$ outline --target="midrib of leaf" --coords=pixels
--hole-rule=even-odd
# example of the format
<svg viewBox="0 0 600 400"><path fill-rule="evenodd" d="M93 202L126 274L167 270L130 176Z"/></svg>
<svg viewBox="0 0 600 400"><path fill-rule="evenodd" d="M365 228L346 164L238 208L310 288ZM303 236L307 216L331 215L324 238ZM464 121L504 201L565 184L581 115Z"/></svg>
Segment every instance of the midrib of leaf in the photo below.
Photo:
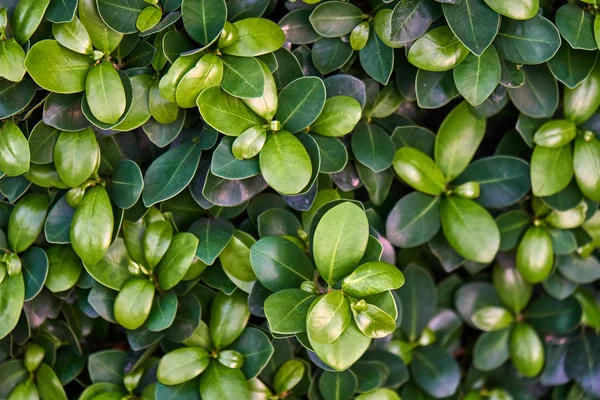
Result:
<svg viewBox="0 0 600 400"><path fill-rule="evenodd" d="M413 225L415 223L431 210L437 203L439 198L438 196L435 196L432 202L425 208L420 212L406 225L404 229L406 229Z"/></svg>
<svg viewBox="0 0 600 400"><path fill-rule="evenodd" d="M303 106L306 100L312 93L316 87L317 86L313 86L310 90L297 104L294 108L289 114L287 118L281 121L281 126L285 128L285 124L290 120L288 119L292 118L299 108Z"/></svg>
<svg viewBox="0 0 600 400"><path fill-rule="evenodd" d="M335 246L333 247L333 251L329 258L329 265L327 270L328 274L328 278L325 280L328 282L333 278L333 272L335 265L336 258L339 247L339 245L343 232L345 226L347 221L348 215L346 212L341 221L341 225L338 231L337 237L335 242Z"/></svg>
<svg viewBox="0 0 600 400"><path fill-rule="evenodd" d="M256 250L261 253L267 256L273 260L286 269L290 271L296 275L306 280L311 280L311 277L307 277L302 275L290 266L284 263L284 262L277 258L273 255L265 252L261 250L257 246Z"/></svg>

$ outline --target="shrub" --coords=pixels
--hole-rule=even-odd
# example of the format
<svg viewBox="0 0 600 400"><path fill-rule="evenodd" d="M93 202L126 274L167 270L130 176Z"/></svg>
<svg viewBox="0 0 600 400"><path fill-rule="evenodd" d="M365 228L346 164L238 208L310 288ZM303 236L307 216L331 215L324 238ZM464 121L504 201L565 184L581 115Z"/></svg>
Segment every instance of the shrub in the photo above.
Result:
<svg viewBox="0 0 600 400"><path fill-rule="evenodd" d="M348 2L333 0L4 0L0 14L0 400L199 399L422 400L433 399L600 399L599 211L600 195L600 83L598 6L593 0L377 0Z"/></svg>

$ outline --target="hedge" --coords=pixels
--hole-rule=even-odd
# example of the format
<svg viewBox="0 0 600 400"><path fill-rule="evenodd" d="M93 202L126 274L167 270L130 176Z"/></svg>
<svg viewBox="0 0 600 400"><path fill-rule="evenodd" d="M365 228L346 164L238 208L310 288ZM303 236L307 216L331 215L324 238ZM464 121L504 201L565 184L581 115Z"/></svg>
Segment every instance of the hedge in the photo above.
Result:
<svg viewBox="0 0 600 400"><path fill-rule="evenodd" d="M2 0L0 16L0 400L226 399L403 400L569 400L600 399L600 112L600 12L594 0Z"/></svg>

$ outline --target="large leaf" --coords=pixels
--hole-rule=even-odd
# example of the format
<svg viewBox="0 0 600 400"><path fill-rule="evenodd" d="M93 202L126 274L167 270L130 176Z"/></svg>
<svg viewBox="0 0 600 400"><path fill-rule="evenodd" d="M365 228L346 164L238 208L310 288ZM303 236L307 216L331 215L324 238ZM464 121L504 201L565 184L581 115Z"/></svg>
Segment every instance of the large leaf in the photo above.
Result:
<svg viewBox="0 0 600 400"><path fill-rule="evenodd" d="M285 40L285 35L279 26L275 23L269 20L262 18L248 18L233 23L238 32L237 40L231 45L221 49L222 53L244 57L257 56L273 52L280 48Z"/></svg>
<svg viewBox="0 0 600 400"><path fill-rule="evenodd" d="M391 15L391 22L390 39L397 42L404 43L412 42L424 34L435 20L441 16L441 12L440 5L436 2L432 0L410 0L398 2Z"/></svg>
<svg viewBox="0 0 600 400"><path fill-rule="evenodd" d="M227 19L227 7L224 0L211 1L201 0L182 0L181 10L184 26L190 37L203 46L207 46L215 40L221 32Z"/></svg>
<svg viewBox="0 0 600 400"><path fill-rule="evenodd" d="M426 270L419 266L412 264L407 267L403 272L406 280L406 284L396 292L403 306L401 325L403 332L411 342L417 341L436 311L436 291L432 276Z"/></svg>
<svg viewBox="0 0 600 400"><path fill-rule="evenodd" d="M82 23L85 27L91 38L93 46L105 54L110 54L117 48L124 36L124 35L108 27L99 14L96 0L79 0L79 17Z"/></svg>
<svg viewBox="0 0 600 400"><path fill-rule="evenodd" d="M306 128L316 120L324 106L326 93L324 84L321 79L314 77L302 77L292 82L283 89L279 95L279 105L277 110L276 117L282 124L282 128L292 133L298 132Z"/></svg>
<svg viewBox="0 0 600 400"><path fill-rule="evenodd" d="M462 62L469 54L469 50L458 40L449 27L442 26L431 30L417 40L411 47L408 54L408 61L417 67L428 71L441 72L449 70Z"/></svg>
<svg viewBox="0 0 600 400"><path fill-rule="evenodd" d="M368 221L363 211L357 206L349 202L345 202L334 207L324 214L316 228L313 241L313 251L315 262L321 276L331 285L347 275L355 268L365 252L368 239Z"/></svg>
<svg viewBox="0 0 600 400"><path fill-rule="evenodd" d="M271 291L276 292L285 289L298 287L305 281L310 281L313 279L314 271L313 267L308 258L300 248L294 243L284 238L273 236L269 236L261 239L251 247L250 258L253 270L261 284Z"/></svg>
<svg viewBox="0 0 600 400"><path fill-rule="evenodd" d="M71 242L74 250L86 265L93 266L102 258L108 249L111 243L114 224L112 208L110 202L106 189L102 186L95 186L86 190L85 195L75 211L72 222L70 232Z"/></svg>
<svg viewBox="0 0 600 400"><path fill-rule="evenodd" d="M349 326L351 319L350 304L342 291L334 290L319 298L316 301L312 306L308 314L306 322L307 326L307 331L311 341L325 344L329 344L338 339Z"/></svg>
<svg viewBox="0 0 600 400"><path fill-rule="evenodd" d="M440 201L438 197L433 196L418 192L413 192L399 200L388 215L386 225L386 236L391 243L399 247L414 247L426 243L436 235L440 228L439 205Z"/></svg>
<svg viewBox="0 0 600 400"><path fill-rule="evenodd" d="M486 120L475 116L470 110L467 103L463 102L453 109L447 116L442 123L438 132L435 143L435 160L443 172L447 182L452 181L464 171L470 162L483 138L486 126Z"/></svg>
<svg viewBox="0 0 600 400"><path fill-rule="evenodd" d="M317 297L300 289L286 289L275 293L268 297L264 304L264 311L271 331L280 334L292 334L306 331L306 320L310 306Z"/></svg>
<svg viewBox="0 0 600 400"><path fill-rule="evenodd" d="M26 138L20 128L14 122L10 121L5 121L0 129L0 169L8 176L16 176L24 174L28 171L31 157L28 143Z"/></svg>
<svg viewBox="0 0 600 400"><path fill-rule="evenodd" d="M456 3L450 2L443 2L442 6L445 17L450 27L459 40L476 56L481 56L486 49L490 46L498 31L500 24L500 16L486 5L484 0L462 0ZM465 16L469 17L467 20Z"/></svg>
<svg viewBox="0 0 600 400"><path fill-rule="evenodd" d="M440 211L442 228L447 240L456 251L462 256L469 260L482 263L488 263L492 261L498 251L500 243L500 234L495 222L486 210L471 200L466 199L454 196L449 196L442 201Z"/></svg>
<svg viewBox="0 0 600 400"><path fill-rule="evenodd" d="M147 6L143 0L96 0L98 11L103 21L113 30L125 34L137 32L136 23L139 13Z"/></svg>
<svg viewBox="0 0 600 400"><path fill-rule="evenodd" d="M94 171L98 162L99 152L94 132L89 128L81 131L73 132L61 132L58 137L54 149L54 163L58 174L63 182L72 188L76 188L88 179Z"/></svg>
<svg viewBox="0 0 600 400"><path fill-rule="evenodd" d="M0 286L0 321L2 322L0 325L0 338L3 338L9 334L16 326L20 316L23 305L25 292L23 276L19 274L12 277L8 275L6 276Z"/></svg>
<svg viewBox="0 0 600 400"><path fill-rule="evenodd" d="M268 135L266 142L259 155L260 168L265 181L272 187L280 193L289 195L299 193L309 182L312 172L312 167L308 153L300 141L293 135L286 131L280 131Z"/></svg>
<svg viewBox="0 0 600 400"><path fill-rule="evenodd" d="M56 40L42 40L31 47L25 60L24 64L28 72L37 84L46 90L57 93L76 93L85 90L86 79L88 72L93 64L93 60L88 56L77 53L62 46Z"/></svg>
<svg viewBox="0 0 600 400"><path fill-rule="evenodd" d="M23 0L18 2L11 19L11 26L14 36L18 43L22 45L26 43L34 33L40 24L48 6L49 6L50 0Z"/></svg>
<svg viewBox="0 0 600 400"><path fill-rule="evenodd" d="M94 117L100 121L109 124L116 124L125 111L126 103L125 89L119 75L110 62L105 61L91 68L87 75L86 82L86 97L87 103Z"/></svg>
<svg viewBox="0 0 600 400"><path fill-rule="evenodd" d="M555 194L566 188L573 176L573 171L572 146L568 144L558 148L548 148L540 146L535 147L531 160L531 181L533 194L537 196L550 196Z"/></svg>
<svg viewBox="0 0 600 400"><path fill-rule="evenodd" d="M150 312L155 292L154 284L149 280L141 278L133 278L126 282L119 292L115 300L114 313L116 321L122 326L130 330L135 330L144 324Z"/></svg>
<svg viewBox="0 0 600 400"><path fill-rule="evenodd" d="M479 56L471 54L466 57L464 61L453 69L455 83L459 91L468 102L473 106L479 106L489 97L498 85L501 77L501 65L496 51L492 45Z"/></svg>
<svg viewBox="0 0 600 400"><path fill-rule="evenodd" d="M188 143L170 150L159 157L153 162L146 172L144 179L144 188L142 194L142 198L146 206L150 206L159 202L173 197L182 191L190 182L196 172L202 150L200 146L196 143Z"/></svg>
<svg viewBox="0 0 600 400"><path fill-rule="evenodd" d="M312 26L317 33L323 37L339 37L348 34L362 21L363 13L359 8L351 4L340 1L321 3L311 14L309 19Z"/></svg>
<svg viewBox="0 0 600 400"><path fill-rule="evenodd" d="M213 360L201 376L199 388L202 399L209 400L219 400L229 397L242 399L249 398L249 389L244 376L239 369L232 369L224 366L215 360Z"/></svg>
<svg viewBox="0 0 600 400"><path fill-rule="evenodd" d="M447 397L453 395L456 391L460 382L460 371L458 363L446 353L443 349L433 346L429 346L420 348L413 352L413 360L410 366L412 377L421 388L428 394L437 398Z"/></svg>
<svg viewBox="0 0 600 400"><path fill-rule="evenodd" d="M519 64L539 64L551 59L558 50L561 42L559 33L557 29L550 21L543 17L534 13L533 18L520 21L509 18L504 18L497 36L494 42L495 47L501 57L511 62ZM504 0L498 0L498 3L505 3ZM487 0L488 6L491 1Z"/></svg>

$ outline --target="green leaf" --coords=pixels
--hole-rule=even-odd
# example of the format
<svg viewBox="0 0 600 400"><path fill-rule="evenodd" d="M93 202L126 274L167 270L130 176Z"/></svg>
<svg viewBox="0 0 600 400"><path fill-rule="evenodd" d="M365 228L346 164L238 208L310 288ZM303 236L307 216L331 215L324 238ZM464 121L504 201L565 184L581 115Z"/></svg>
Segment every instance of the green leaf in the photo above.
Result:
<svg viewBox="0 0 600 400"><path fill-rule="evenodd" d="M575 139L577 127L573 122L565 120L552 120L543 124L536 132L533 138L534 143L537 145L550 148L555 148L563 146Z"/></svg>
<svg viewBox="0 0 600 400"><path fill-rule="evenodd" d="M272 332L282 334L290 334L302 332L306 331L306 320L310 306L317 297L300 289L284 289L273 294L268 297L264 304L264 309L267 320L269 323L269 327Z"/></svg>
<svg viewBox="0 0 600 400"><path fill-rule="evenodd" d="M263 69L258 60L252 57L238 57L224 54L221 58L224 67L223 78L221 85L223 90L233 96L240 98L254 98L263 96L265 88L265 79Z"/></svg>
<svg viewBox="0 0 600 400"><path fill-rule="evenodd" d="M270 360L274 353L274 349L269 336L259 329L253 328L246 328L241 335L229 348L240 353L244 358L244 362L241 369L246 379L249 380L256 378L265 367Z"/></svg>
<svg viewBox="0 0 600 400"><path fill-rule="evenodd" d="M183 191L190 182L196 172L202 150L200 146L196 143L188 143L172 149L155 159L146 172L144 179L144 188L142 194L143 203L148 207L157 203L173 197Z"/></svg>
<svg viewBox="0 0 600 400"><path fill-rule="evenodd" d="M551 118L556 110L558 105L558 86L556 80L546 66L525 66L523 69L526 79L524 85L518 88L512 89L508 92L511 100L517 109L527 116L534 118Z"/></svg>
<svg viewBox="0 0 600 400"><path fill-rule="evenodd" d="M16 253L20 253L24 251L32 245L42 231L48 210L48 199L46 195L39 193L33 193L27 195L20 200L11 212L8 224L8 241L12 250Z"/></svg>
<svg viewBox="0 0 600 400"><path fill-rule="evenodd" d="M28 140L31 162L38 164L45 164L53 162L53 151L57 138L59 134L59 130L49 126L40 121L35 126L31 132Z"/></svg>
<svg viewBox="0 0 600 400"><path fill-rule="evenodd" d="M366 309L358 311L354 308L352 309L354 320L360 331L366 336L373 338L382 338L392 334L396 327L395 319L385 311L376 306L370 304L366 304Z"/></svg>
<svg viewBox="0 0 600 400"><path fill-rule="evenodd" d="M242 99L250 109L263 118L270 122L277 111L278 106L277 89L274 77L265 63L259 59L258 59L264 78L264 90L261 96L253 98L244 98Z"/></svg>
<svg viewBox="0 0 600 400"><path fill-rule="evenodd" d="M510 358L509 347L509 340L511 331L510 327L501 330L483 333L476 340L473 352L473 365L478 369L482 371L491 371L503 365Z"/></svg>
<svg viewBox="0 0 600 400"><path fill-rule="evenodd" d="M300 248L292 242L284 238L273 236L269 236L261 239L251 246L250 258L254 272L261 284L271 291L276 292L285 289L299 287L302 282L313 280L314 269L308 258Z"/></svg>
<svg viewBox="0 0 600 400"><path fill-rule="evenodd" d="M220 58L212 54L206 54L192 68L185 73L177 85L175 95L175 99L178 105L183 108L191 108L196 106L196 100L201 92L206 88L214 85L219 86L223 78L223 63Z"/></svg>
<svg viewBox="0 0 600 400"><path fill-rule="evenodd" d="M248 293L256 280L256 276L253 271L250 260L250 248L255 242L254 238L250 235L242 231L236 230L234 235L219 256L219 260L226 274L239 288Z"/></svg>
<svg viewBox="0 0 600 400"><path fill-rule="evenodd" d="M400 288L404 283L405 279L399 269L392 265L382 262L368 262L355 269L353 273L347 276L342 282L342 290L349 295L356 298L361 298L372 295L382 293L386 291Z"/></svg>
<svg viewBox="0 0 600 400"><path fill-rule="evenodd" d="M46 399L67 400L67 396L61 383L54 370L49 365L42 363L35 372L35 382L41 399L46 400Z"/></svg>
<svg viewBox="0 0 600 400"><path fill-rule="evenodd" d="M213 343L216 349L222 349L226 348L238 338L244 329L248 321L250 315L247 302L247 295L240 290L236 290L229 296L221 292L218 293L213 300L210 312L210 335Z"/></svg>
<svg viewBox="0 0 600 400"><path fill-rule="evenodd" d="M92 41L85 27L77 17L74 17L72 21L59 24L53 24L52 31L54 38L63 46L71 50L81 54L91 54L93 50Z"/></svg>
<svg viewBox="0 0 600 400"><path fill-rule="evenodd" d="M351 141L352 150L357 160L362 164L366 166L374 172L380 172L389 168L394 160L394 148L389 136L382 128L374 124L369 124L365 122L359 122L354 130Z"/></svg>
<svg viewBox="0 0 600 400"><path fill-rule="evenodd" d="M87 189L84 198L79 204L74 214L70 230L70 237L73 248L77 254L83 261L85 266L92 266L102 259L111 244L114 222L112 209L106 189L102 186L95 186Z"/></svg>
<svg viewBox="0 0 600 400"><path fill-rule="evenodd" d="M390 35L390 40L397 42L404 43L412 42L426 33L432 23L442 15L440 4L432 0L409 0L403 1L397 3L392 12L390 22L391 26Z"/></svg>
<svg viewBox="0 0 600 400"><path fill-rule="evenodd" d="M521 159L515 157L503 156L493 156L480 159L470 164L467 168L453 183L457 185L469 182L478 182L480 190L479 197L474 201L487 208L500 208L509 206L515 204L525 196L529 191L531 186L529 164Z"/></svg>
<svg viewBox="0 0 600 400"><path fill-rule="evenodd" d="M27 140L19 127L13 122L9 120L3 123L0 129L0 158L0 170L4 172L7 176L17 176L28 172L31 157Z"/></svg>
<svg viewBox="0 0 600 400"><path fill-rule="evenodd" d="M187 230L199 239L199 245L196 251L196 256L201 260L208 265L212 265L216 259L227 245L234 234L235 227L228 220L217 218L212 219L199 219Z"/></svg>
<svg viewBox="0 0 600 400"><path fill-rule="evenodd" d="M320 4L311 12L309 20L314 30L322 37L333 38L349 34L363 19L363 14L361 10L354 5L340 1L334 1Z"/></svg>
<svg viewBox="0 0 600 400"><path fill-rule="evenodd" d="M519 314L528 304L532 294L532 285L526 282L519 270L512 266L506 266L499 263L494 266L492 279L496 292L504 304L511 308L515 314Z"/></svg>
<svg viewBox="0 0 600 400"><path fill-rule="evenodd" d="M199 241L195 236L190 233L179 233L174 235L166 252L156 267L158 271L158 278L160 286L163 290L168 290L174 287L181 281L187 272L195 256ZM148 239L144 240L147 244ZM147 251L146 258L148 258Z"/></svg>
<svg viewBox="0 0 600 400"><path fill-rule="evenodd" d="M142 173L138 165L131 160L122 160L115 169L112 176L110 191L111 199L119 208L126 209L133 207L138 200L141 194L144 185Z"/></svg>
<svg viewBox="0 0 600 400"><path fill-rule="evenodd" d="M550 60L559 49L561 41L559 33L556 27L547 19L539 15L535 15L537 11L537 7L531 18L523 21L519 21L509 18L502 19L502 24L494 42L496 49L501 57L511 62L519 64L539 64ZM500 3L504 3L504 0L496 0ZM484 0L490 5L491 0Z"/></svg>
<svg viewBox="0 0 600 400"><path fill-rule="evenodd" d="M365 46L359 51L359 56L361 64L366 73L381 84L387 85L394 67L394 54L393 49L385 45L372 28Z"/></svg>
<svg viewBox="0 0 600 400"><path fill-rule="evenodd" d="M509 345L511 360L516 370L526 377L534 377L540 373L544 365L544 349L543 344L538 335L531 325L524 323L518 323L513 326Z"/></svg>
<svg viewBox="0 0 600 400"><path fill-rule="evenodd" d="M573 283L582 284L588 284L600 278L600 271L599 266L600 264L595 257L582 258L574 253L572 254L563 256L563 255L557 257L556 261L556 265L562 276L563 276Z"/></svg>
<svg viewBox="0 0 600 400"><path fill-rule="evenodd" d="M500 24L500 16L488 7L483 0L461 0L455 4L447 2L443 2L442 6L444 15L450 27L459 40L476 56L481 56L490 45L497 34ZM469 17L467 21L465 15Z"/></svg>
<svg viewBox="0 0 600 400"><path fill-rule="evenodd" d="M62 181L71 187L76 188L87 180L93 173L98 162L97 158L100 156L99 151L94 132L89 128L84 130L75 132L61 132L58 136L54 149L54 162L58 173Z"/></svg>
<svg viewBox="0 0 600 400"><path fill-rule="evenodd" d="M342 371L347 369L355 363L365 352L368 348L372 339L364 335L356 326L353 320L351 320L346 330L342 333L340 337L331 343L327 344L318 342L313 339L309 331L308 336L309 340L316 354L324 363L337 371Z"/></svg>
<svg viewBox="0 0 600 400"><path fill-rule="evenodd" d="M321 37L313 28L309 19L313 10L309 9L297 9L299 10L294 10L288 13L279 21L279 25L284 33L287 41L293 44L309 44L314 42Z"/></svg>
<svg viewBox="0 0 600 400"><path fill-rule="evenodd" d="M457 362L447 354L445 350L434 346L428 346L416 349L413 353L413 359L410 365L411 374L416 383L428 394L437 398L447 397L453 395L456 391L460 382L460 370Z"/></svg>
<svg viewBox="0 0 600 400"><path fill-rule="evenodd" d="M355 393L359 383L353 371L333 372L326 371L320 376L318 384L320 392L325 400L349 400L353 398L354 393Z"/></svg>
<svg viewBox="0 0 600 400"><path fill-rule="evenodd" d="M17 3L12 16L11 23L12 32L16 40L20 45L24 45L32 36L40 24L50 2L50 0L22 0Z"/></svg>
<svg viewBox="0 0 600 400"><path fill-rule="evenodd" d="M118 0L97 0L97 6L99 14L104 22L114 31L126 34L137 32L136 26L136 22L140 13L145 7L146 3L142 0L126 0L122 1Z"/></svg>
<svg viewBox="0 0 600 400"><path fill-rule="evenodd" d="M558 51L552 59L548 61L548 66L553 75L562 83L569 88L573 89L589 76L593 70L597 60L597 53L583 50L578 50L572 49L568 43L563 42Z"/></svg>
<svg viewBox="0 0 600 400"><path fill-rule="evenodd" d="M39 399L39 395L38 390L34 382L30 380L25 380L27 381L22 382L18 385L16 387L11 393L9 399L12 400Z"/></svg>
<svg viewBox="0 0 600 400"><path fill-rule="evenodd" d="M88 367L90 378L93 383L105 382L106 383L112 383L118 385L122 385L123 381L125 365L127 361L127 356L125 352L117 350L105 350L90 354L88 361Z"/></svg>
<svg viewBox="0 0 600 400"><path fill-rule="evenodd" d="M6 337L16 326L19 320L23 306L25 292L23 276L20 274L13 276L7 275L0 284L0 338Z"/></svg>
<svg viewBox="0 0 600 400"><path fill-rule="evenodd" d="M478 148L485 134L486 124L486 120L476 117L470 110L465 101L457 106L447 115L439 129L435 144L435 161L444 174L447 182L452 181L464 171L470 162Z"/></svg>
<svg viewBox="0 0 600 400"><path fill-rule="evenodd" d="M115 300L114 309L114 313L116 321L125 328L130 330L134 330L142 326L148 317L151 309L155 291L154 285L150 280L142 278L133 278L126 282L119 292Z"/></svg>
<svg viewBox="0 0 600 400"><path fill-rule="evenodd" d="M589 76L574 89L565 88L563 100L563 111L565 118L574 122L578 125L582 124L592 116L600 103L600 65L597 65L593 70Z"/></svg>
<svg viewBox="0 0 600 400"><path fill-rule="evenodd" d="M228 94L217 86L212 86L202 91L197 100L197 104L203 117L207 123L218 131L230 136L238 136L249 128L256 125L262 125L264 121L249 108L243 101Z"/></svg>
<svg viewBox="0 0 600 400"><path fill-rule="evenodd" d="M211 162L211 173L219 177L227 179L243 179L258 175L260 173L259 162L258 158L254 158L249 160L240 160L234 156L233 151L234 137L224 137L214 152ZM255 129L262 129L258 127L254 127L249 130Z"/></svg>
<svg viewBox="0 0 600 400"><path fill-rule="evenodd" d="M442 201L440 211L442 228L446 238L451 245L460 255L469 260L481 263L487 263L491 262L499 249L500 241L500 233L494 221L487 211L476 203L470 200L454 196L449 196Z"/></svg>
<svg viewBox="0 0 600 400"><path fill-rule="evenodd" d="M319 116L310 127L311 131L324 136L333 137L343 136L352 131L361 117L361 108L360 103L351 97L345 96L335 96L330 98L326 101L322 111Z"/></svg>
<svg viewBox="0 0 600 400"><path fill-rule="evenodd" d="M256 156L262 149L266 141L267 135L265 128L257 126L253 126L245 131L233 141L231 148L231 152L234 157L239 160L250 159ZM222 144L225 140L223 138Z"/></svg>
<svg viewBox="0 0 600 400"><path fill-rule="evenodd" d="M535 196L550 196L555 194L567 187L573 176L573 165L572 146L568 144L558 148L548 148L540 146L535 147L531 160L531 173L532 191Z"/></svg>
<svg viewBox="0 0 600 400"><path fill-rule="evenodd" d="M93 64L93 60L87 56L76 53L63 47L56 40L43 40L31 47L25 59L24 64L28 72L37 84L43 88L52 92L59 93L76 93L85 90L86 80L87 75Z"/></svg>
<svg viewBox="0 0 600 400"><path fill-rule="evenodd" d="M143 240L144 257L147 263L147 266L152 269L159 263L167 251L173 238L173 228L171 223L166 221L155 221L148 225L144 233Z"/></svg>
<svg viewBox="0 0 600 400"><path fill-rule="evenodd" d="M98 12L97 1L95 0L79 0L79 17L89 34L91 38L93 46L105 54L110 54L117 48L123 38L124 35L108 27Z"/></svg>
<svg viewBox="0 0 600 400"><path fill-rule="evenodd" d="M477 106L483 103L492 93L500 81L501 75L501 65L496 51L493 46L483 52L481 56L471 54L466 57L464 61L454 68L454 79L458 90L469 103L473 106Z"/></svg>
<svg viewBox="0 0 600 400"><path fill-rule="evenodd" d="M269 20L262 18L248 18L236 22L232 25L237 28L238 34L237 39L231 45L221 49L222 52L226 54L244 57L248 57L261 55L273 52L280 48L285 40L285 35L279 26L275 23Z"/></svg>
<svg viewBox="0 0 600 400"><path fill-rule="evenodd" d="M186 31L190 37L203 46L207 46L215 40L221 32L227 20L227 7L224 0L215 1L197 0L182 0L181 10L184 26Z"/></svg>
<svg viewBox="0 0 600 400"><path fill-rule="evenodd" d="M213 360L200 378L200 395L203 400L217 400L229 397L243 399L250 397L248 386L242 373L239 369L231 369Z"/></svg>
<svg viewBox="0 0 600 400"><path fill-rule="evenodd" d="M268 135L265 145L259 155L260 168L265 181L274 189L281 193L290 195L298 193L307 185L310 180L312 172L312 167L308 153L302 144L295 136L284 130Z"/></svg>
<svg viewBox="0 0 600 400"><path fill-rule="evenodd" d="M388 215L386 223L386 236L391 243L399 247L414 247L426 243L433 238L440 229L439 206L439 198L418 192L413 192L400 199Z"/></svg>
<svg viewBox="0 0 600 400"><path fill-rule="evenodd" d="M576 4L565 4L558 9L555 18L555 22L558 29L563 38L575 49L592 50L597 50L598 46L595 41L594 34L594 15L584 10Z"/></svg>
<svg viewBox="0 0 600 400"><path fill-rule="evenodd" d="M139 14L136 20L136 27L139 31L143 32L148 30L154 27L161 21L162 15L161 10L155 7L149 6L143 9Z"/></svg>
<svg viewBox="0 0 600 400"><path fill-rule="evenodd" d="M415 342L419 337L429 322L436 312L436 292L434 283L432 277L426 270L415 264L410 264L404 271L406 283L401 289L396 292L403 306L401 324L402 329L410 342Z"/></svg>
<svg viewBox="0 0 600 400"><path fill-rule="evenodd" d="M471 321L477 328L487 332L488 331L495 331L504 329L510 326L514 321L513 315L503 307L496 307L492 306L490 307L484 307L477 310L472 316Z"/></svg>
<svg viewBox="0 0 600 400"><path fill-rule="evenodd" d="M573 157L573 162L574 174L579 188L586 197L594 201L600 200L600 148L600 141L593 139L589 142L577 138L575 142Z"/></svg>
<svg viewBox="0 0 600 400"><path fill-rule="evenodd" d="M445 189L445 180L442 171L434 161L426 155L418 150L408 147L403 147L396 151L393 164L394 169L401 179L414 188L421 192L436 196L442 193Z"/></svg>
<svg viewBox="0 0 600 400"><path fill-rule="evenodd" d="M48 274L44 285L52 292L56 293L65 291L75 286L80 276L83 269L82 262L74 251L71 246L65 245L54 245L46 251L49 265Z"/></svg>
<svg viewBox="0 0 600 400"><path fill-rule="evenodd" d="M441 72L449 70L461 63L468 55L469 51L454 35L448 26L442 26L431 30L415 41L408 53L408 58L409 62L417 67L430 71Z"/></svg>
<svg viewBox="0 0 600 400"><path fill-rule="evenodd" d="M275 375L273 381L273 387L276 393L284 393L290 391L299 384L303 377L306 369L305 364L298 360L288 360L280 366Z"/></svg>
<svg viewBox="0 0 600 400"><path fill-rule="evenodd" d="M166 385L175 385L189 381L202 373L208 366L210 362L209 354L203 349L195 347L178 349L168 353L162 357L158 365L157 373L157 377L160 382Z"/></svg>
<svg viewBox="0 0 600 400"><path fill-rule="evenodd" d="M293 133L299 132L313 123L320 114L323 109L326 94L324 85L321 79L314 77L303 77L293 81L283 89L279 95L279 105L276 115L276 119L281 122L283 129Z"/></svg>
<svg viewBox="0 0 600 400"><path fill-rule="evenodd" d="M331 138L319 135L311 135L312 137L317 143L321 157L321 162L320 173L332 173L339 172L346 166L348 159L348 153L346 148L340 140L336 138Z"/></svg>
<svg viewBox="0 0 600 400"><path fill-rule="evenodd" d="M308 314L306 322L307 329L311 342L315 341L319 343L329 344L333 342L341 336L343 332L347 329L351 319L350 304L341 291L334 290L319 298L317 300L311 308Z"/></svg>
<svg viewBox="0 0 600 400"><path fill-rule="evenodd" d="M328 74L340 68L347 63L353 54L353 50L350 44L338 38L320 38L313 46L311 50L311 55L312 61L316 69L323 74Z"/></svg>
<svg viewBox="0 0 600 400"><path fill-rule="evenodd" d="M25 52L21 46L14 39L10 39L5 41L0 42L0 77L1 77L13 82L18 82L22 81L26 71L23 64L25 57Z"/></svg>
<svg viewBox="0 0 600 400"><path fill-rule="evenodd" d="M368 239L368 221L363 211L357 206L349 202L345 202L334 207L325 213L317 226L313 240L313 253L316 265L323 279L331 285L338 281L353 271L365 252Z"/></svg>
<svg viewBox="0 0 600 400"><path fill-rule="evenodd" d="M533 18L538 12L539 4L539 0L518 0L509 2L502 0L484 0L492 9L500 14L515 20L527 20Z"/></svg>
<svg viewBox="0 0 600 400"><path fill-rule="evenodd" d="M49 265L46 253L40 247L33 247L25 251L21 256L22 268L21 270L23 274L25 290L25 301L30 301L38 295L42 289L47 278Z"/></svg>
<svg viewBox="0 0 600 400"><path fill-rule="evenodd" d="M570 297L564 300L558 300L548 296L541 296L531 304L525 314L526 321L534 327L536 331L542 334L548 334L565 335L574 330L579 326L582 316L582 308L579 303L574 297Z"/></svg>
<svg viewBox="0 0 600 400"><path fill-rule="evenodd" d="M145 326L149 331L156 332L162 331L170 327L174 322L178 309L178 299L176 294L172 291L168 291L160 296L155 296L153 302L151 310L145 323Z"/></svg>
<svg viewBox="0 0 600 400"><path fill-rule="evenodd" d="M600 392L598 385L598 377L600 373L600 363L597 355L597 351L600 345L597 335L589 331L581 336L569 345L565 359L565 369L567 376L571 378L591 396L597 396Z"/></svg>

